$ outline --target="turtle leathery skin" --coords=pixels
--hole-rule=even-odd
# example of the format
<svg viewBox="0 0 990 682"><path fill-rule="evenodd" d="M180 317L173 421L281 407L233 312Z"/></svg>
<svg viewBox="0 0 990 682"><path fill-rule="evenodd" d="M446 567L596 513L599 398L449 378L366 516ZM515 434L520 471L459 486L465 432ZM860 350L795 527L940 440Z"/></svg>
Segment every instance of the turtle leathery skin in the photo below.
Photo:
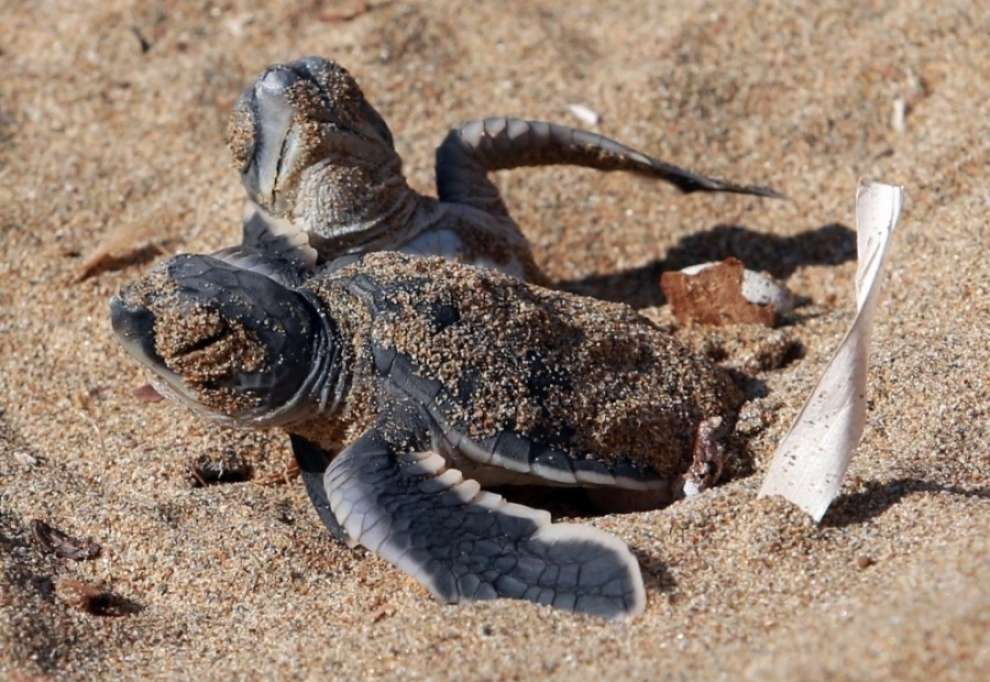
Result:
<svg viewBox="0 0 990 682"><path fill-rule="evenodd" d="M517 598L612 618L635 615L644 608L645 594L637 562L621 540L589 526L551 522L549 513L506 501L482 487L502 484L567 486L651 496L658 505L709 487L718 477L742 396L727 374L627 307L530 285L503 274L442 259L380 252L324 268L297 286L277 282L271 272L295 267L290 263L235 265L211 256L177 255L125 289L110 303L113 328L126 349L153 372L161 392L212 418L244 427L279 427L290 434L309 494L322 520L338 539L367 547L416 579L442 601Z"/></svg>
<svg viewBox="0 0 990 682"><path fill-rule="evenodd" d="M487 174L493 170L566 163L606 171L626 171L669 182L682 192L729 192L768 197L781 196L767 187L739 185L709 178L658 160L601 135L552 123L503 116L470 121L452 129L436 150L436 199L422 195L408 187L388 124L368 102L354 78L340 64L318 57L309 57L268 67L240 97L231 115L227 130L227 141L249 197L248 219L268 224L272 232L303 231L323 263L347 254L391 249L414 255L436 255L495 269L526 280L546 283L533 260L529 245Z"/></svg>

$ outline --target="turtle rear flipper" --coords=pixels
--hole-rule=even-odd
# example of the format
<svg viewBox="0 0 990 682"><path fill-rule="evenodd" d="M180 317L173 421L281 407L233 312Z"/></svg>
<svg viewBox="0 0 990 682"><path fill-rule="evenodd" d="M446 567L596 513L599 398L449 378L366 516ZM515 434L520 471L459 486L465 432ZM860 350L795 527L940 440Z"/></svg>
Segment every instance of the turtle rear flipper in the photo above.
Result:
<svg viewBox="0 0 990 682"><path fill-rule="evenodd" d="M707 177L654 158L609 138L591 132L551 123L503 117L493 117L469 122L451 130L436 151L436 176L438 196L443 201L468 204L501 215L508 215L497 188L486 176L491 171L529 166L567 164L607 171L627 171L663 180L672 184L682 192L726 192L778 198L783 196L769 187L737 184Z"/></svg>
<svg viewBox="0 0 990 682"><path fill-rule="evenodd" d="M323 479L332 514L353 540L372 550L425 586L437 598L446 602L503 598L523 599L564 609L612 618L633 616L642 611L645 600L643 583L637 561L622 541L595 528L573 524L552 524L549 513L508 502L496 494L481 491L478 483L447 467L444 458L435 451L405 452L389 444L390 427L375 426L333 460Z"/></svg>

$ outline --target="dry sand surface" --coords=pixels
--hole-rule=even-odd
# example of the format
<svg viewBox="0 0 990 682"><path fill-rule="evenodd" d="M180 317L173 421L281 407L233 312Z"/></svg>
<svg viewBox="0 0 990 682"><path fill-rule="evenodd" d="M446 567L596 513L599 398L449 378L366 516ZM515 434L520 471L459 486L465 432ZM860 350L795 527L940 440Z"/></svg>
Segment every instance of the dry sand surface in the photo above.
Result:
<svg viewBox="0 0 990 682"><path fill-rule="evenodd" d="M984 2L528 2L228 2L4 1L0 13L0 674L14 680L88 678L699 679L977 679L990 668L990 456L988 432L990 285L990 12ZM792 199L774 202L734 196L687 196L630 176L560 168L504 173L497 179L545 270L570 289L631 302L670 324L657 284L661 270L732 255L782 278L808 301L782 333L748 329L679 332L737 362L784 332L802 343L803 358L755 374L766 394L750 403L740 429L745 445L729 482L694 499L652 512L587 519L624 539L641 559L649 602L642 618L618 625L514 601L445 607L380 559L335 545L318 522L299 481L259 484L284 468L288 454L283 437L221 430L168 403L144 404L131 393L145 378L109 335L107 300L162 254L216 249L238 240L243 193L221 137L226 115L241 89L267 64L310 53L333 57L349 68L391 125L413 186L431 191L434 147L451 124L486 114L514 114L578 124L566 106L582 102L602 115L598 130L676 163L733 180L771 184ZM841 496L819 527L782 502L754 497L770 455L853 314L853 190L862 175L905 186L908 198L874 338L868 427ZM256 470L251 482L193 488L189 462L239 452ZM47 553L30 530L34 518L103 545L99 559L76 562ZM84 257L116 230L151 247L77 282ZM118 594L104 617L79 610L72 580L103 586Z"/></svg>

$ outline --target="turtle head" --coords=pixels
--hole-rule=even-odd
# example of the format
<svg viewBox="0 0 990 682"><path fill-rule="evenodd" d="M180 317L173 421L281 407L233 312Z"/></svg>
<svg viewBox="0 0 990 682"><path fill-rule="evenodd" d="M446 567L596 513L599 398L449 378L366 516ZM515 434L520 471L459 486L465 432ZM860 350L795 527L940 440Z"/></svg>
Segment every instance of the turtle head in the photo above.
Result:
<svg viewBox="0 0 990 682"><path fill-rule="evenodd" d="M126 350L156 375L153 383L158 391L220 421L247 426L273 426L304 419L319 410L319 397L326 383L327 359L331 351L327 325L314 304L303 295L258 272L235 266L209 256L178 255L125 288L110 302L113 331Z"/></svg>
<svg viewBox="0 0 990 682"><path fill-rule="evenodd" d="M334 197L322 196L311 198L307 189L317 190L327 169L356 169L359 177L376 175L375 171L401 175L401 163L395 151L391 133L381 116L367 101L353 77L335 62L318 57L308 57L286 64L269 66L242 95L236 104L228 123L227 141L248 193L255 202L270 214L283 218L296 218L301 209L295 204L314 201L334 203Z"/></svg>

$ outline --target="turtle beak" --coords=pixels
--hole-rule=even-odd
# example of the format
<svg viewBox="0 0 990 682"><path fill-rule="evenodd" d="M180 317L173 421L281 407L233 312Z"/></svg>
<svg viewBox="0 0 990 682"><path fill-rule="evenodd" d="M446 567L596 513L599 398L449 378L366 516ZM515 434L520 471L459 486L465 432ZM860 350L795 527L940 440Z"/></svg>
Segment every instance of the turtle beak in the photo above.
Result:
<svg viewBox="0 0 990 682"><path fill-rule="evenodd" d="M116 296L110 301L111 324L117 339L129 355L154 374L151 384L147 386L153 394L194 401L180 376L170 369L156 349L154 329L156 319L154 313L146 307L128 303L122 296Z"/></svg>
<svg viewBox="0 0 990 682"><path fill-rule="evenodd" d="M291 170L300 151L299 131L293 126L295 111L289 99L289 90L299 82L308 79L285 66L277 65L268 69L244 95L250 100L249 106L254 118L255 139L254 162L244 175L245 184L262 204L274 208L277 198L280 175Z"/></svg>
<svg viewBox="0 0 990 682"><path fill-rule="evenodd" d="M112 327L119 341L131 355L147 364L151 364L157 367L165 367L164 361L156 350L154 331L155 317L153 313L145 307L137 305L129 305L121 297L114 297L110 303Z"/></svg>

